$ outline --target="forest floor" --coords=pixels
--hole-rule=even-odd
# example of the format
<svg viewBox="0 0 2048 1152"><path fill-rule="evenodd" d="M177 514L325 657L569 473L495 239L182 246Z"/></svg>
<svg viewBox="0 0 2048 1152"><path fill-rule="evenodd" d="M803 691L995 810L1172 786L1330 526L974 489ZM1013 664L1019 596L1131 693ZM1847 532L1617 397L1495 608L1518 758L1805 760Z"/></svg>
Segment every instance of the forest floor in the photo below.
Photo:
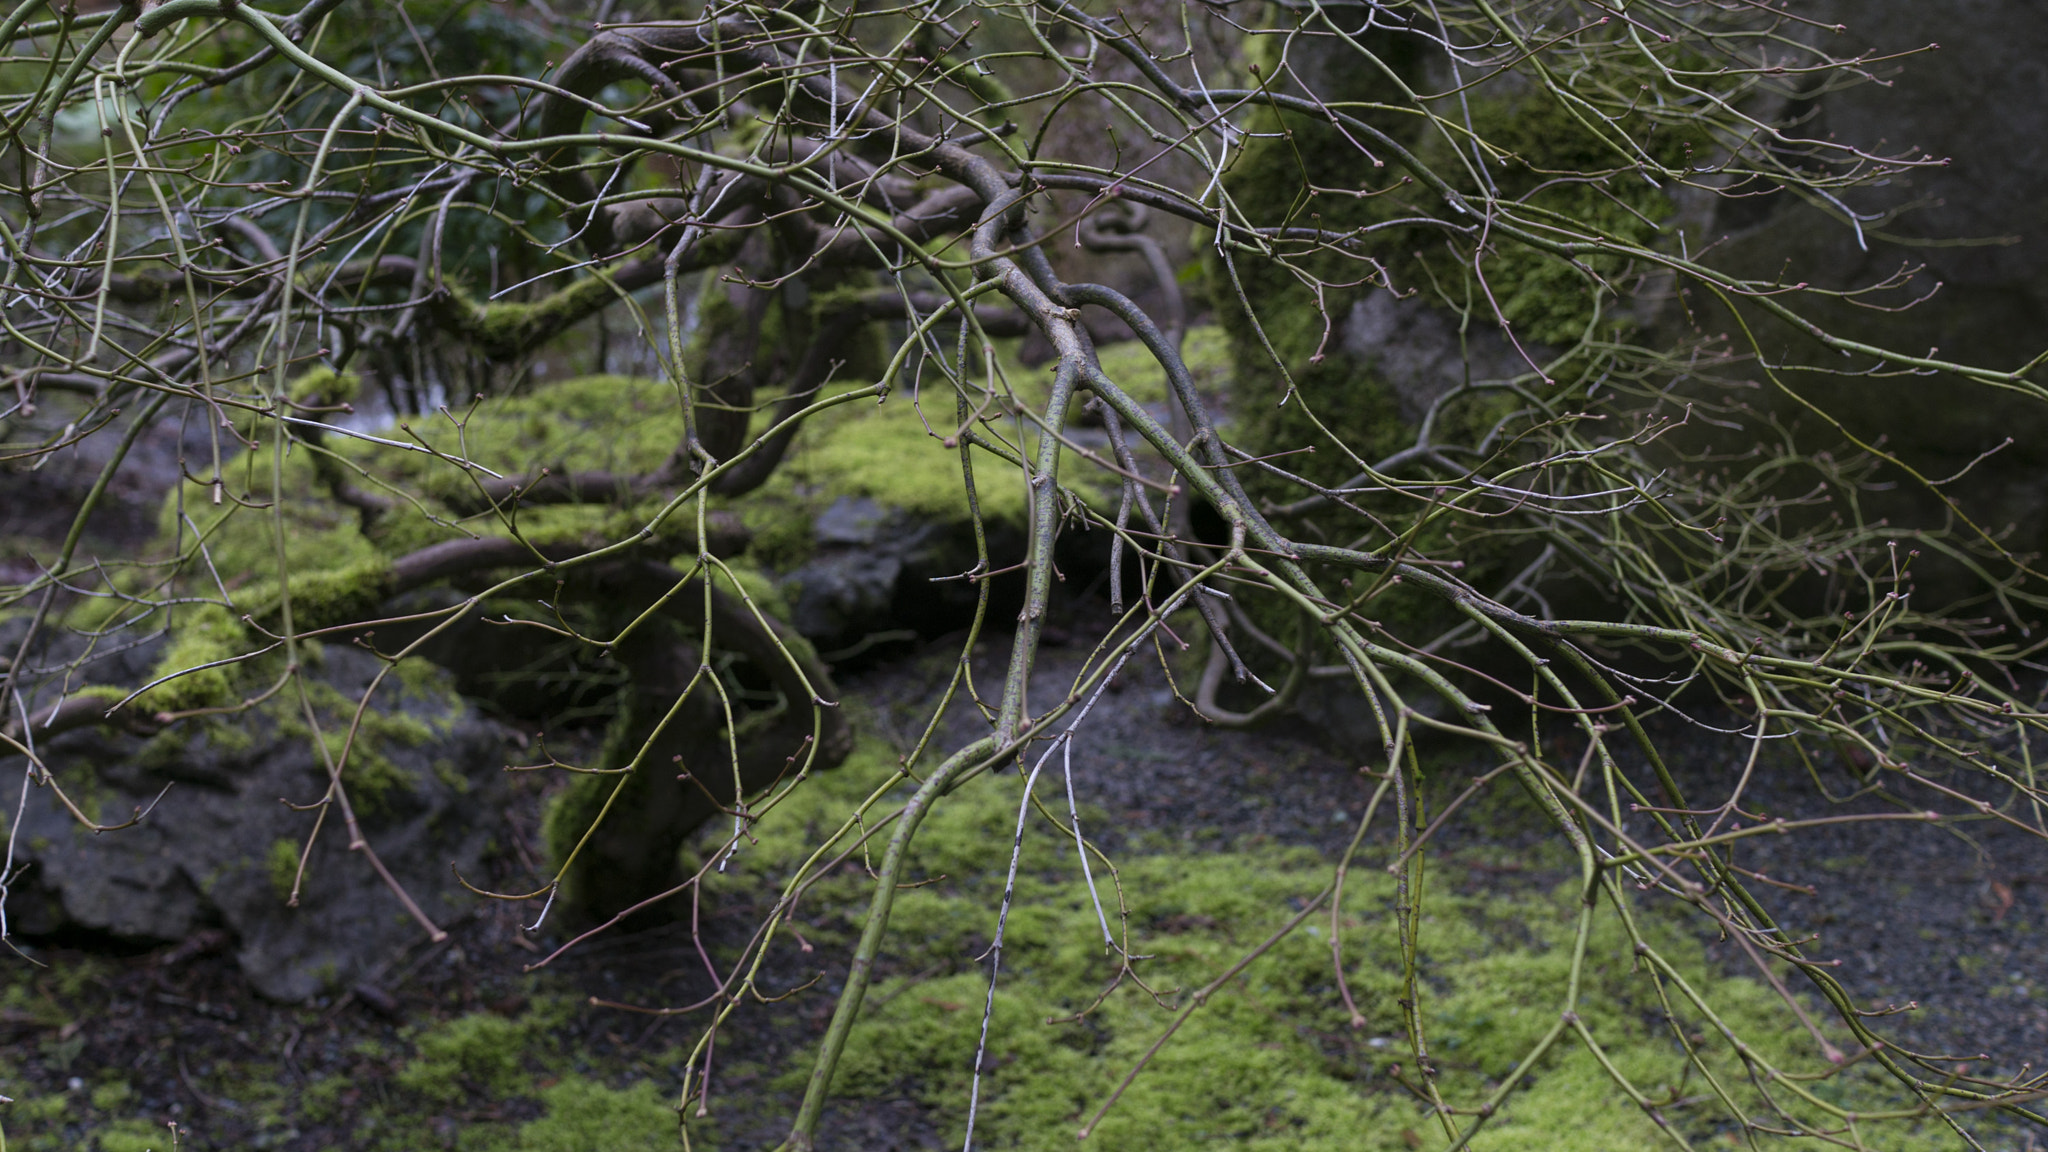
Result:
<svg viewBox="0 0 2048 1152"><path fill-rule="evenodd" d="M483 903L439 945L417 944L379 984L305 1006L268 1003L251 993L223 939L206 936L146 952L46 941L0 966L0 1090L14 1101L0 1115L13 1148L136 1152L173 1147L204 1149L448 1148L550 1150L674 1147L671 1099L704 1015L652 1016L592 1005L591 999L685 1005L709 990L705 965L722 965L747 938L766 905L735 888L703 908L694 938L687 924L591 940L536 973L526 969L565 939L551 926L529 935L518 924L529 909ZM2048 1064L2048 852L1989 819L1938 828L1901 822L1847 823L1743 842L1738 861L1787 887L1762 887L1794 937L1818 932L1808 954L1840 962L1833 973L1867 1009L1918 1005L1877 1022L1899 1045L1960 1056L1986 1054L1976 1071ZM1097 707L1072 757L1072 789L1097 844L1116 860L1301 846L1328 862L1348 843L1373 783L1298 724L1241 733L1202 725L1174 700L1158 664L1135 661ZM762 974L765 988L814 987L775 1005L749 1005L718 1041L710 1125L696 1127L697 1146L772 1147L795 1109L803 1060L827 1021L851 937L821 917L803 927L817 942L774 950ZM1535 899L1567 876L1536 822L1508 805L1482 808L1446 827L1433 874L1440 890L1482 898ZM929 1092L869 1088L827 1110L819 1147L847 1152L934 1148L959 1135ZM953 649L941 642L845 679L867 738L904 751L952 670ZM1681 782L1720 796L1747 751L1741 740L1664 722ZM1790 818L1860 810L1829 803L1806 775L1769 762L1747 792L1747 809ZM1401 1076L1372 1061L1382 1038L1331 1036L1318 1042L1374 1075ZM947 973L911 972L885 957L889 994L976 968L963 948ZM1058 694L1086 652L1049 650L1035 689ZM1739 949L1704 932L1706 955L1731 973L1755 972ZM1988 1134L1987 1146L2018 1151L2048 1144L2048 1132ZM1361 857L1383 864L1393 821L1382 817ZM970 1033L973 1012L936 994L925 998ZM1431 770L1460 784L1472 766L1438 759ZM1066 802L1057 781L1040 791L1061 812ZM999 661L1007 644L989 642L979 659ZM951 736L979 722L960 708ZM988 928L963 932L981 950Z"/></svg>

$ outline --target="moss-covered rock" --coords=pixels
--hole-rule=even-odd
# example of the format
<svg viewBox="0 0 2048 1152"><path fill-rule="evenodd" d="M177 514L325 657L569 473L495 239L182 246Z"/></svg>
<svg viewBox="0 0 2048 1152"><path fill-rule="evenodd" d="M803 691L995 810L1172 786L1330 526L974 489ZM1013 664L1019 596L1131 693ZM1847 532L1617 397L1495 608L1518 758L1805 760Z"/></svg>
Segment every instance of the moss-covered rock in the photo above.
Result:
<svg viewBox="0 0 2048 1152"><path fill-rule="evenodd" d="M348 754L342 772L361 830L384 864L432 919L446 923L475 904L450 871L476 875L495 826L476 814L500 812L506 798L504 732L456 695L445 676L387 677L357 723L357 705L383 665L352 646L333 645L300 673L312 717L294 689L232 716L174 725L146 740L124 732L83 730L59 736L47 750L68 793L91 813L117 821L154 804L149 820L115 834L94 837L46 792L31 797L19 825L20 858L34 862L34 886L54 899L49 922L16 928L43 933L87 931L143 942L182 940L203 926L222 925L234 933L243 970L253 987L280 1001L300 1001L356 980L422 931L358 852L352 852L338 813L329 811L309 855L296 908L288 905L302 850L313 835L317 808L330 791L329 762Z"/></svg>
<svg viewBox="0 0 2048 1152"><path fill-rule="evenodd" d="M1541 415L1528 398L1564 396L1589 358L1564 356L1587 338L1611 344L1627 335L1632 321L1613 296L1626 265L1620 256L1561 257L1489 228L1460 232L1404 221L1423 217L1471 223L1397 165L1376 166L1351 136L1314 117L1268 111L1223 181L1247 219L1264 226L1313 226L1331 234L1357 233L1342 251L1276 244L1272 258L1240 249L1204 257L1209 290L1232 350L1235 443L1321 486L1340 486L1417 440L1421 422L1433 412L1429 443L1451 451L1396 469L1409 481L1513 461L1516 431ZM1601 139L1549 93L1513 79L1477 86L1461 98L1469 109L1436 126L1417 118L1378 117L1418 158L1479 202L1476 170L1523 224L1554 235L1654 244L1673 205L1610 142ZM1462 578L1491 594L1537 551L1519 522L1444 513L1426 490L1354 492L1348 509L1332 503L1285 520L1282 529L1301 537L1460 563ZM1424 644L1462 620L1427 596L1399 586L1375 597L1370 615L1413 644ZM1241 598L1255 620L1272 636L1292 634L1294 608L1255 592ZM1255 498L1286 504L1310 493L1274 475L1247 468L1242 477ZM1679 158L1687 143L1676 134L1634 120L1605 128L1637 134L1659 157ZM1502 387L1518 377L1526 390L1519 395Z"/></svg>
<svg viewBox="0 0 2048 1152"><path fill-rule="evenodd" d="M175 626L171 637L150 676L150 681L162 681L141 695L137 703L150 712L175 712L198 708L227 706L236 699L237 670L231 667L207 667L249 652L248 638L241 624L219 605L205 604L190 611Z"/></svg>
<svg viewBox="0 0 2048 1152"><path fill-rule="evenodd" d="M1451 209L1397 167L1376 167L1335 127L1301 115L1268 113L1270 135L1250 140L1225 181L1246 217L1263 225L1318 226L1331 233L1378 226L1343 255L1325 251L1276 261L1238 252L1231 270L1212 251L1206 261L1218 318L1232 340L1241 434L1247 446L1263 453L1316 444L1317 459L1294 461L1302 472L1325 483L1341 480L1356 468L1337 441L1368 461L1406 443L1416 414L1402 420L1390 382L1346 329L1361 323L1360 304L1388 289L1369 282L1370 260L1385 268L1394 289L1450 314L1452 352L1505 326L1532 355L1575 343L1599 314L1595 274L1611 277L1624 268L1620 257L1594 256L1575 262L1495 234L1485 244L1422 225L1381 226L1412 216L1445 216ZM1563 223L1574 236L1599 234L1637 244L1652 243L1672 204L1555 100L1539 92L1486 95L1470 100L1472 129L1451 136L1463 147L1474 136L1495 150L1486 173L1500 199L1514 202L1526 217ZM1422 160L1441 171L1457 172L1463 165L1442 133L1411 128L1409 143ZM1654 142L1659 153L1678 154L1684 141L1669 136ZM1608 335L1627 327L1608 296ZM1487 413L1467 413L1467 424ZM1535 373L1525 362L1513 370Z"/></svg>

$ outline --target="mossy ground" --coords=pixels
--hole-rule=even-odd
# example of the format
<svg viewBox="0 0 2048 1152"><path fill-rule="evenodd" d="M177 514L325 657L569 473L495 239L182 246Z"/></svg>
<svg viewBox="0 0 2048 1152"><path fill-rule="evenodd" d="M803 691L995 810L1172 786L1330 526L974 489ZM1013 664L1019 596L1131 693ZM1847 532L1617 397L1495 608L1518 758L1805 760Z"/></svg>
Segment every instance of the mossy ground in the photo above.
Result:
<svg viewBox="0 0 2048 1152"><path fill-rule="evenodd" d="M120 1061L94 1061L79 1021L68 1022L39 1044L17 1047L3 1062L14 1099L0 1114L9 1147L34 1152L171 1152L176 1123L178 1147L391 1150L453 1148L471 1152L652 1152L676 1146L676 1117L654 1078L623 1073L620 1061L591 1060L561 1041L561 1024L575 1008L557 998L539 1000L513 1017L483 1010L410 1027L347 1030L354 1038L321 1054L309 1043L292 1063L255 1050L246 1027L220 1051L172 1021L159 1037L144 1037ZM7 987L10 1011L43 1013L55 1025L92 998L90 989L63 993L18 980ZM168 1102L154 1074L167 1062L176 1069ZM49 1090L24 1092L31 1078L49 1083ZM211 1005L216 1014L235 1020L227 1005ZM303 1013L305 1025L320 1021L318 1011Z"/></svg>
<svg viewBox="0 0 2048 1152"><path fill-rule="evenodd" d="M673 1095L702 1016L664 1022L589 1005L589 995L647 1005L690 1003L707 985L687 933L600 940L556 967L523 974L536 955L513 944L534 909L481 904L444 949L421 944L385 978L397 1019L355 1002L278 1007L251 998L226 953L187 962L39 952L50 968L0 968L0 1014L15 1040L0 1053L0 1122L12 1147L39 1150L166 1148L164 1120L183 1124L182 1148L511 1152L677 1148ZM1232 964L1328 883L1333 861L1322 847L1283 847L1245 835L1236 823L1143 822L1124 835L1113 814L1083 806L1084 828L1103 831L1117 870L1094 866L1113 931L1124 933L1161 1005L1128 981L1084 1020L1050 1023L1087 1007L1114 975L1066 833L1034 814L1029 823L996 1002L975 1140L986 1148L1062 1149L1195 989ZM1421 1085L1400 1021L1400 965L1381 835L1353 868L1340 924L1348 981L1367 1023L1352 1029L1333 979L1326 914L1319 913L1195 1012L1082 1147L1289 1149L1440 1148L1444 1137L1405 1085ZM938 1145L960 1140L986 980L985 952L1000 899L1022 780L1012 771L972 781L943 802L918 836L871 998L842 1063L827 1134L851 1142L866 1116L923 1118ZM1572 896L1553 887L1566 862L1527 848L1531 808L1504 791L1475 800L1464 823L1479 830L1426 873L1420 939L1424 1020L1440 1090L1456 1105L1476 1104L1555 1016L1569 942ZM689 1119L692 1148L768 1148L792 1113L873 885L858 856L804 897L796 927L771 954L766 993L819 983L776 1003L745 1005L721 1035L708 1117ZM895 768L859 695L848 699L868 737L847 765L811 779L765 819L704 902L706 948L725 972L790 868ZM1583 1015L1617 1067L1654 1099L1697 1148L1738 1147L1695 1072L1689 1077L1654 990L1606 915L1592 941ZM1474 1146L1486 1151L1628 1152L1669 1145L1578 1044L1548 1057ZM1824 1064L1760 983L1728 976L1684 931L1645 908L1650 939L1760 1054L1803 1074ZM1869 1109L1895 1102L1868 1062L1811 1088L1825 1098ZM1706 1035L1707 1062L1748 1108L1757 1098L1728 1045L1682 1009L1681 1028ZM1887 1151L1962 1147L1923 1124L1866 1127L1866 1146ZM1438 756L1424 763L1431 809L1462 781L1465 764ZM500 889L532 883L508 850L485 879ZM2017 1152L2024 1138L1993 1130L1985 1146ZM537 826L536 797L526 793L517 827ZM1050 811L1065 815L1055 781L1038 786ZM1264 768L1224 786L1256 789ZM1342 799L1355 819L1359 782Z"/></svg>
<svg viewBox="0 0 2048 1152"><path fill-rule="evenodd" d="M1133 846L1112 882L1100 861L1094 867L1113 933L1125 931L1153 997L1129 980L1079 1020L1116 974L1068 835L1035 814L1029 822L991 1024L975 1140L989 1148L1062 1149L1197 988L1234 963L1329 882L1332 862L1314 851L1230 843L1213 852ZM1403 988L1391 878L1369 865L1351 873L1341 925L1348 983L1366 1022L1353 1029L1333 979L1328 914L1317 914L1196 1011L1097 1127L1088 1144L1113 1149L1210 1146L1250 1149L1398 1149L1442 1143L1442 1132L1406 1086L1423 1082L1399 1017ZM992 935L1021 787L1016 774L978 780L946 800L920 831L896 906L885 969L847 1049L835 1090L853 1097L914 1096L942 1117L950 1141L961 1138L988 978L984 954ZM1419 930L1425 1027L1439 1088L1454 1105L1476 1106L1556 1019L1571 953L1572 895L1564 890L1471 895L1446 886L1429 894ZM1653 1100L1690 1102L1666 1109L1676 1129L1704 1144L1735 1127L1706 1100L1700 1075L1689 1072L1653 982L1637 967L1616 919L1606 915L1595 932L1581 1013L1616 1067ZM1476 1147L1562 1151L1653 1148L1664 1138L1582 1045L1567 1045L1542 1061ZM893 772L893 760L869 745L837 772L820 778L767 819L722 886L753 885L777 874L850 802ZM1766 986L1717 972L1693 940L1646 912L1655 943L1759 1053L1805 1073L1824 1068L1809 1038L1786 1031L1783 1007ZM817 888L801 930L811 943L844 942L872 890L865 872L851 866ZM1823 1097L1865 1108L1899 1105L1893 1087L1861 1070L1824 1083ZM1885 1149L1952 1147L1929 1124L1901 1123L1866 1130ZM1726 1041L1706 1039L1709 1065L1750 1109L1759 1103ZM1682 1029L1712 1033L1693 1011L1679 1011ZM798 1062L780 1083L796 1089L808 1067ZM1049 808L1063 812L1056 786L1041 786Z"/></svg>

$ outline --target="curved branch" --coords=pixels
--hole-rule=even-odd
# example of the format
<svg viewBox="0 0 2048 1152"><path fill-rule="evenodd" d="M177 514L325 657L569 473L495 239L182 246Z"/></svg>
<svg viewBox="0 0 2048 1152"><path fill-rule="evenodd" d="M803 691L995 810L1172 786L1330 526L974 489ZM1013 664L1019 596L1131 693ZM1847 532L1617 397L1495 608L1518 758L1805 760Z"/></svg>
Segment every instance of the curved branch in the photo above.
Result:
<svg viewBox="0 0 2048 1152"><path fill-rule="evenodd" d="M1083 245L1093 251L1116 251L1137 252L1143 257L1164 299L1166 315L1163 327L1167 339L1177 351L1183 343L1187 324L1185 301L1178 280L1161 243L1142 232L1146 222L1146 210L1143 205L1133 202L1121 216L1087 216L1080 222L1079 232Z"/></svg>

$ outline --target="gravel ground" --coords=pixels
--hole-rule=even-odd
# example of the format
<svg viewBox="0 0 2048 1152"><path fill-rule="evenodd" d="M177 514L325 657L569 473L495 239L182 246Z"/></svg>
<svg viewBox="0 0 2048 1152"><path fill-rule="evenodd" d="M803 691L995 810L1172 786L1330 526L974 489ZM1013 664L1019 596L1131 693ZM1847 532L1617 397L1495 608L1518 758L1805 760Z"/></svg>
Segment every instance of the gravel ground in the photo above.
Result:
<svg viewBox="0 0 2048 1152"><path fill-rule="evenodd" d="M1836 976L1868 1011L1917 1004L1881 1030L1919 1052L1987 1058L2009 1072L2024 1064L2048 1066L2048 844L1994 817L1960 813L1958 802L1910 782L1896 794L1907 808L1944 812L1954 819L1941 825L1894 821L1839 824L1747 840L1736 850L1735 862L1780 881L1811 887L1812 894L1770 889L1769 904L1792 937L1817 936L1807 955L1837 962ZM1868 795L1833 804L1798 765L1779 763L1747 792L1745 809L1788 819L1899 812L1902 806ZM1725 744L1720 758L1696 741L1676 770L1703 785L1695 795L1724 795L1743 751ZM1846 771L1822 781L1846 798L1855 786Z"/></svg>

